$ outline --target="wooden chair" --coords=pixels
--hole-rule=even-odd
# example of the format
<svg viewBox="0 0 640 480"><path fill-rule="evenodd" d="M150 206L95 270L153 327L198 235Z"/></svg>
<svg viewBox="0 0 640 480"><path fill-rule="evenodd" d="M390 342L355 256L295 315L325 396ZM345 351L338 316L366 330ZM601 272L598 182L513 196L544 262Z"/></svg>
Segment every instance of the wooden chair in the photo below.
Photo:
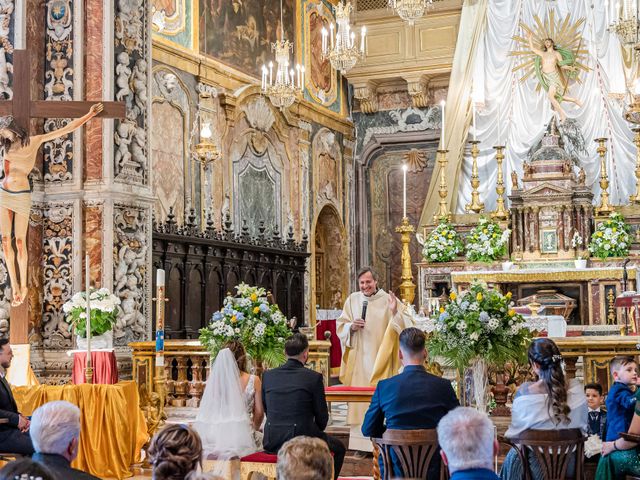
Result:
<svg viewBox="0 0 640 480"><path fill-rule="evenodd" d="M574 480L584 480L584 443L587 438L580 429L560 429L558 430L527 430L514 437L500 439L501 442L511 445L517 452L523 466L524 480L531 480L531 473L529 463L529 456L532 455L540 466L544 480L561 480L567 478L567 471L571 458L575 457L575 467Z"/></svg>
<svg viewBox="0 0 640 480"><path fill-rule="evenodd" d="M426 479L429 467L435 456L439 456L439 448L436 429L427 430L386 430L381 438L373 438L372 441L378 449L383 462L383 473L382 480L388 480L393 477L389 474L393 468L391 454L392 450L399 461L403 478L413 478ZM440 480L445 480L449 478L448 471L445 465L441 462L440 475Z"/></svg>

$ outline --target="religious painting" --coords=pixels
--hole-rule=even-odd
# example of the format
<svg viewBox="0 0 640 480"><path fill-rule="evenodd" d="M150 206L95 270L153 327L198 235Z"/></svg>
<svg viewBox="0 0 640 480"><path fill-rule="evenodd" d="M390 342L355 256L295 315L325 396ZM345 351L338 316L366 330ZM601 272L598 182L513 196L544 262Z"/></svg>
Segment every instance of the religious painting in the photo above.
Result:
<svg viewBox="0 0 640 480"><path fill-rule="evenodd" d="M327 107L337 101L337 74L332 68L328 59L322 55L322 28L329 29L329 25L335 20L329 6L322 1L318 3L307 2L304 8L304 32L303 43L305 47L305 67L307 74L305 78L305 86L308 93L314 101Z"/></svg>
<svg viewBox="0 0 640 480"><path fill-rule="evenodd" d="M192 14L192 0L152 0L152 30L154 35L170 40L187 48L192 48L193 41L191 32Z"/></svg>
<svg viewBox="0 0 640 480"><path fill-rule="evenodd" d="M557 253L557 246L558 242L557 231L554 229L549 229L547 230L542 230L540 234L541 236L540 244L542 253Z"/></svg>
<svg viewBox="0 0 640 480"><path fill-rule="evenodd" d="M256 76L260 75L261 67L274 60L274 55L271 49L273 43L281 38L280 2L276 0L201 0L199 10L200 52L219 60L246 73ZM283 0L283 17L284 37L295 45L295 0ZM291 62L296 63L294 58Z"/></svg>

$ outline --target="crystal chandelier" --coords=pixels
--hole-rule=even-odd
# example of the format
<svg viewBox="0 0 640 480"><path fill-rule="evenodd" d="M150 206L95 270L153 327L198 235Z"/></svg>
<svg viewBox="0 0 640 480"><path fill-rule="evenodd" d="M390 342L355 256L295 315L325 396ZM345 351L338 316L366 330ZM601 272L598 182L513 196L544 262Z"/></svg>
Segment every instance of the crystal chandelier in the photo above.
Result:
<svg viewBox="0 0 640 480"><path fill-rule="evenodd" d="M192 154L195 160L199 161L204 167L220 159L221 155L216 146L211 140L212 136L212 130L209 122L203 124L200 134L200 142L193 147Z"/></svg>
<svg viewBox="0 0 640 480"><path fill-rule="evenodd" d="M635 0L622 0L622 5L620 2L616 3L616 14L619 15L618 20L614 21L609 27L610 31L616 33L619 38L622 45L627 46L635 46L638 42L638 35L640 27L638 20L637 4Z"/></svg>
<svg viewBox="0 0 640 480"><path fill-rule="evenodd" d="M400 18L409 23L409 25L413 25L415 21L419 19L424 15L425 11L432 7L433 0L388 0L388 6L397 12Z"/></svg>
<svg viewBox="0 0 640 480"><path fill-rule="evenodd" d="M267 95L274 106L282 110L292 105L297 95L301 93L304 85L304 66L296 65L295 69L289 69L290 63L290 54L293 50L293 44L284 38L282 0L280 2L281 15L280 32L280 40L276 40L272 45L272 51L275 51L276 70L274 79L273 71L274 63L269 61L268 68L264 64L262 67L262 92Z"/></svg>
<svg viewBox="0 0 640 480"><path fill-rule="evenodd" d="M358 60L364 57L366 27L362 26L360 34L360 44L359 49L356 45L355 34L351 29L349 20L352 9L351 2L340 3L335 6L335 14L337 29L333 23L330 23L330 33L326 28L322 27L322 50L324 58L328 58L333 68L344 74L354 67ZM330 35L330 49L328 38Z"/></svg>

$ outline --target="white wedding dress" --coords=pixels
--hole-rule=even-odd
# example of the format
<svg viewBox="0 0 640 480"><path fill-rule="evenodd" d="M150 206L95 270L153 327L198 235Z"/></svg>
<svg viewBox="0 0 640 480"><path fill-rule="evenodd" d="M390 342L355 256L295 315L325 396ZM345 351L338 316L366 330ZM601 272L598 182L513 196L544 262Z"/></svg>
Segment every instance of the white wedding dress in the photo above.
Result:
<svg viewBox="0 0 640 480"><path fill-rule="evenodd" d="M261 448L261 433L253 431L252 424L255 390L255 377L251 376L243 392L241 385L239 370L232 352L228 349L223 349L218 354L210 371L195 422L193 426L201 437L205 458L211 454L220 460L226 460L237 457L241 457L255 452Z"/></svg>

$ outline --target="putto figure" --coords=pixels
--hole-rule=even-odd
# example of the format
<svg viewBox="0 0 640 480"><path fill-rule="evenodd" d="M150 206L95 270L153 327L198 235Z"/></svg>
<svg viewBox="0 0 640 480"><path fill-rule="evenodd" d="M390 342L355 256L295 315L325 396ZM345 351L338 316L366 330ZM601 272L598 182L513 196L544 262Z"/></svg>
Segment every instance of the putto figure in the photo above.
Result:
<svg viewBox="0 0 640 480"><path fill-rule="evenodd" d="M103 103L97 103L92 106L87 114L70 122L65 127L41 135L29 136L28 132L16 124L12 117L0 117L0 147L4 149L3 176L0 186L0 233L2 237L2 245L13 294L12 306L20 306L27 296L27 274L28 256L26 241L31 205L31 188L28 177L34 167L38 150L42 144L72 132L103 111ZM16 258L18 269L16 272Z"/></svg>

